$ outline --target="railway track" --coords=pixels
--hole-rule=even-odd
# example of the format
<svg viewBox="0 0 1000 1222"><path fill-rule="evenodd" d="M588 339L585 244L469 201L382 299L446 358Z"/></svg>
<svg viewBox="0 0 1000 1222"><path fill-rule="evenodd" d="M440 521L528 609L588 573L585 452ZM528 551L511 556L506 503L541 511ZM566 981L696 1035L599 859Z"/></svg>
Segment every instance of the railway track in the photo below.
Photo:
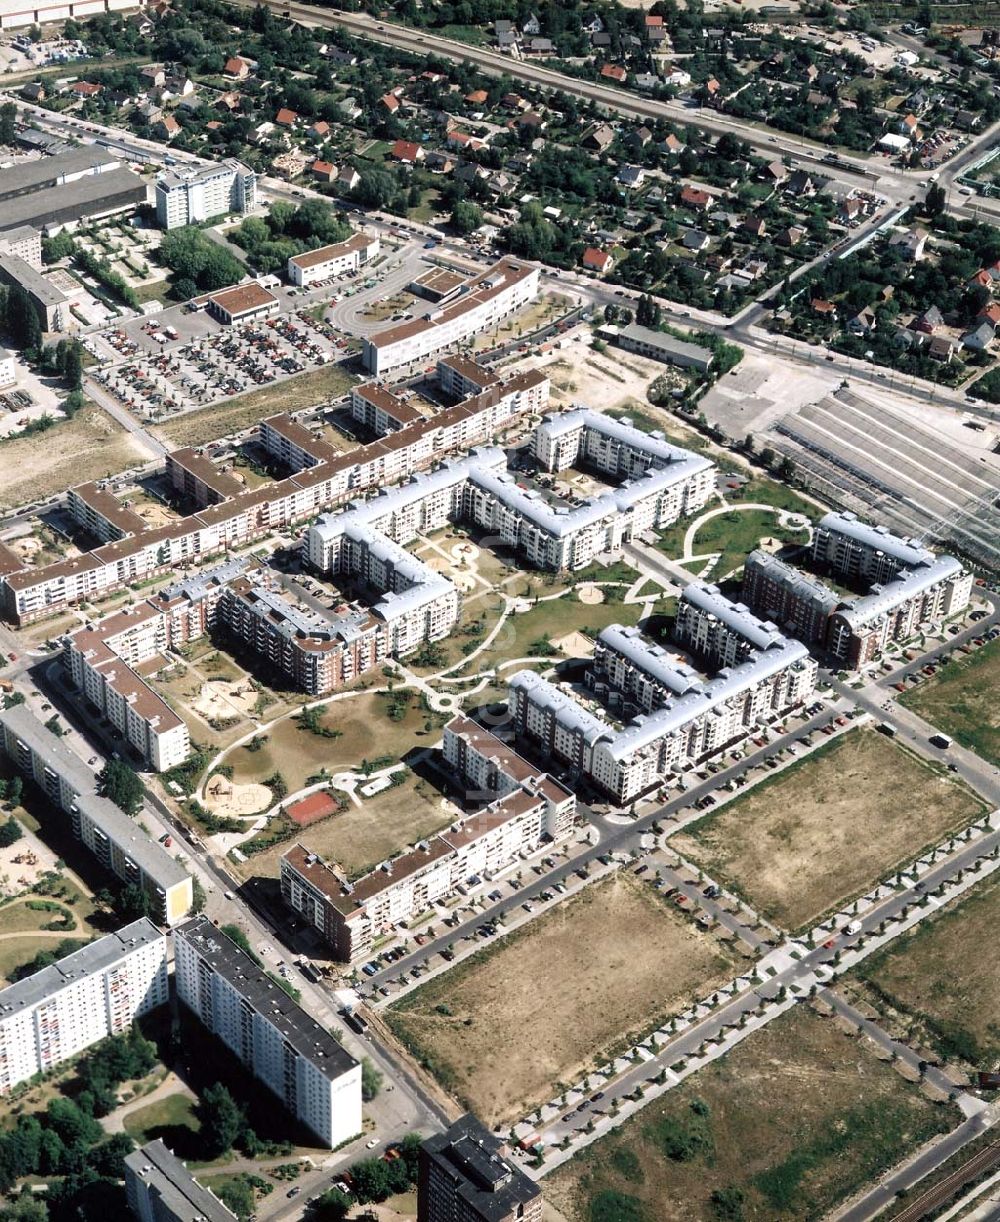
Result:
<svg viewBox="0 0 1000 1222"><path fill-rule="evenodd" d="M893 1218L892 1222L919 1222L932 1211L947 1203L959 1191L971 1181L1000 1163L1000 1139L986 1147L971 1158L961 1167L925 1193Z"/></svg>

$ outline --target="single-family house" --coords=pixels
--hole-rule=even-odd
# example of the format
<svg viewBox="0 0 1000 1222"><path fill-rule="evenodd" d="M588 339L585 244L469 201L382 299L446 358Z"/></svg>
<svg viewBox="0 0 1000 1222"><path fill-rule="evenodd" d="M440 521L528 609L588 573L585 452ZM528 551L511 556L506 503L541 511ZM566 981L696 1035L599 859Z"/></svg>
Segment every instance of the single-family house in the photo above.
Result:
<svg viewBox="0 0 1000 1222"><path fill-rule="evenodd" d="M595 271L601 274L605 274L614 268L614 258L609 252L593 247L589 247L584 250L581 261L584 268Z"/></svg>

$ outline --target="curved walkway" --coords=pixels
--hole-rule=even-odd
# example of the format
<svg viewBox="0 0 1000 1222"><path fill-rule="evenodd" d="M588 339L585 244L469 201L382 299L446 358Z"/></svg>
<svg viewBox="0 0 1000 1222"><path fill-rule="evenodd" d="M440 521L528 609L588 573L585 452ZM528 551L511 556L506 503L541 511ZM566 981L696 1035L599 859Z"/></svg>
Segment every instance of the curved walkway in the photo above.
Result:
<svg viewBox="0 0 1000 1222"><path fill-rule="evenodd" d="M778 526L787 526L789 518L800 518L804 516L771 505L759 503L726 503L703 514L688 527L685 533L682 556L678 560L683 564L691 560L701 558L693 552L694 539L698 531L707 521L729 512L764 511L776 514Z"/></svg>

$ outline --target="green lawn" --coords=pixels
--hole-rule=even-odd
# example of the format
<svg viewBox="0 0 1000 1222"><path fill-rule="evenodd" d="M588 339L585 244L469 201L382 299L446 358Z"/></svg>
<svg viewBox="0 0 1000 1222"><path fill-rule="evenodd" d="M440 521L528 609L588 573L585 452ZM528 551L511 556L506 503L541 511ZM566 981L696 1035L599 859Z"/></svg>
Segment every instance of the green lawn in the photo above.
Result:
<svg viewBox="0 0 1000 1222"><path fill-rule="evenodd" d="M706 521L696 532L692 544L692 553L696 556L721 553L710 574L712 581L718 581L742 566L747 554L759 546L762 539L777 539L784 545L800 546L808 542L808 532L779 526L776 511L733 508ZM688 522L676 525L662 535L658 547L675 560L681 556Z"/></svg>
<svg viewBox="0 0 1000 1222"><path fill-rule="evenodd" d="M967 655L956 652L952 660L943 665L931 679L901 695L900 702L952 737L963 746L975 752L995 766L1000 765L1000 701L997 696L1000 679L1000 640L996 640Z"/></svg>
<svg viewBox="0 0 1000 1222"><path fill-rule="evenodd" d="M626 626L635 625L645 609L645 604L626 604L609 600L595 605L583 604L571 592L561 597L538 603L528 611L509 616L503 627L489 647L476 655L471 667L477 671L494 667L504 661L547 653L548 642L578 631L593 637L610 624L619 622ZM557 661L569 655L553 651L552 655ZM664 602L655 609L667 613L669 609Z"/></svg>
<svg viewBox="0 0 1000 1222"><path fill-rule="evenodd" d="M176 1093L134 1111L125 1117L124 1124L125 1131L140 1145L161 1137L180 1154L177 1142L189 1156L197 1151L193 1140L200 1127L195 1111L195 1104L186 1094Z"/></svg>

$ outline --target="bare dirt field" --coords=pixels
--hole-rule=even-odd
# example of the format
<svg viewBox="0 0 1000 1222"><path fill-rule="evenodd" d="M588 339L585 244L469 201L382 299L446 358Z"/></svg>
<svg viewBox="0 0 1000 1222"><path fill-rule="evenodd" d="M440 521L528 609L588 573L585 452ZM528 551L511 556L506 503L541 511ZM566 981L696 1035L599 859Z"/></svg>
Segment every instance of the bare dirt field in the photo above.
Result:
<svg viewBox="0 0 1000 1222"><path fill-rule="evenodd" d="M310 849L341 868L351 878L355 878L407 847L447 826L455 818L456 808L447 802L427 783L411 777L404 784L385 791L357 805L352 803L341 812L297 831L297 835ZM237 871L260 877L278 878L280 858L292 842L285 841L241 864Z"/></svg>
<svg viewBox="0 0 1000 1222"><path fill-rule="evenodd" d="M261 419L280 412L291 412L321 404L345 394L357 380L339 365L332 364L184 415L161 426L157 430L166 443L176 446L198 445L253 426Z"/></svg>
<svg viewBox="0 0 1000 1222"><path fill-rule="evenodd" d="M274 797L270 788L264 785L255 783L245 784L234 784L223 776L218 775L211 778L205 788L203 801L206 807L219 816L242 817L252 815L269 809L274 803Z"/></svg>
<svg viewBox="0 0 1000 1222"><path fill-rule="evenodd" d="M44 434L12 439L4 443L0 452L0 507L7 508L46 498L71 486L106 477L150 460L155 456L99 408L91 405L80 410L72 419L54 426Z"/></svg>
<svg viewBox="0 0 1000 1222"><path fill-rule="evenodd" d="M584 1072L599 1057L612 1054L628 1035L648 1031L731 974L731 963L716 940L689 924L648 887L626 874L594 885L514 935L480 953L405 998L387 1014L399 1036L423 1055L440 1081L490 1126L517 1118Z"/></svg>
<svg viewBox="0 0 1000 1222"><path fill-rule="evenodd" d="M248 681L230 682L226 680L210 680L202 685L199 695L192 703L194 710L208 720L220 720L237 716L245 717L252 715L258 698L258 693Z"/></svg>
<svg viewBox="0 0 1000 1222"><path fill-rule="evenodd" d="M672 842L712 875L726 881L775 922L793 930L806 926L859 893L931 844L985 812L984 803L945 773L871 729L859 729L843 736L724 807Z"/></svg>
<svg viewBox="0 0 1000 1222"><path fill-rule="evenodd" d="M1000 881L995 874L965 899L949 905L858 966L858 974L874 994L875 1003L888 1004L916 1038L935 1045L945 1057L956 1057L978 1067L993 1068L1000 1058L1000 941L996 936L1000 914Z"/></svg>
<svg viewBox="0 0 1000 1222"><path fill-rule="evenodd" d="M802 1222L817 1218L918 1145L955 1124L960 1117L955 1107L933 1103L833 1023L799 1006L752 1035L734 1049L545 1178L546 1197L572 1222L615 1218L635 1222L717 1222L721 1219Z"/></svg>

